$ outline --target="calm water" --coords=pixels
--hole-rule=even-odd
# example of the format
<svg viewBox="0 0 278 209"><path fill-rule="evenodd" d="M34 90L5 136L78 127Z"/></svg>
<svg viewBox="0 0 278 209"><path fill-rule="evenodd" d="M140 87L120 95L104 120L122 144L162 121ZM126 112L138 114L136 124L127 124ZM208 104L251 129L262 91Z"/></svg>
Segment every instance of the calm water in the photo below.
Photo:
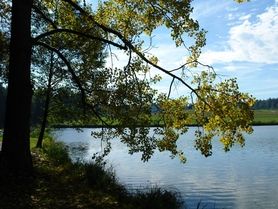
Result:
<svg viewBox="0 0 278 209"><path fill-rule="evenodd" d="M190 129L188 134L183 136L180 143L185 147L185 152L188 160L186 164L181 164L178 159L170 159L168 153L155 153L152 159L146 163L140 162L140 154L128 155L126 147L118 142L113 143L113 150L107 159L113 166L120 181L131 189L135 189L149 185L158 186L180 192L182 197L185 201L188 209L196 209L197 204L200 200L206 209L212 208L239 209L278 209L278 126L262 126L256 127L254 133L246 138L246 144L244 148L237 146L227 153L223 151L221 146L216 140L214 144L213 155L208 158L203 157L193 148L194 128ZM89 160L93 153L100 150L100 142L92 139L91 134L91 129L83 129L83 132L79 132L73 129L64 129L56 132L57 139L66 142L71 148L71 153L73 158ZM79 150L81 145L82 151Z"/></svg>

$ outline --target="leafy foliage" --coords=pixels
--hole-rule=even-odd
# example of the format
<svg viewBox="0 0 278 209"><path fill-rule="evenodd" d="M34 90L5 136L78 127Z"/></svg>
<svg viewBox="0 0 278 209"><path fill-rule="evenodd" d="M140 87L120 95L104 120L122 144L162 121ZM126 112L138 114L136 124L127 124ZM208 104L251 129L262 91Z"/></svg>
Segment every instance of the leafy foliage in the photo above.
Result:
<svg viewBox="0 0 278 209"><path fill-rule="evenodd" d="M203 126L203 132L199 131L196 132L196 149L200 149L205 156L209 156L211 153L211 141L214 136L220 136L220 140L224 145L224 150L227 151L231 148L233 144L237 142L241 145L244 145L243 132L252 133L253 130L251 126L254 116L251 108L254 104L254 99L247 94L239 92L238 86L235 79L229 79L216 84L213 84L216 75L203 72L200 76L195 78L194 83L198 83L198 87L197 91L200 98L197 98L194 108L197 122Z"/></svg>
<svg viewBox="0 0 278 209"><path fill-rule="evenodd" d="M235 0L236 2L241 3L247 2L251 0Z"/></svg>
<svg viewBox="0 0 278 209"><path fill-rule="evenodd" d="M83 115L79 108L70 107L64 100L56 105L58 114L71 114L75 109L79 116L76 121L86 122L92 113L107 129L94 134L102 139L107 145L103 154L107 154L111 148L111 139L118 138L128 146L131 154L135 152L142 152L142 160L148 160L157 148L161 151L169 151L172 157L179 156L182 161L186 160L182 150L177 147L177 141L180 135L186 133L188 124L195 120L201 128L196 132L196 148L207 157L211 154L212 145L211 140L218 136L227 152L234 143L244 144L243 132L251 133L252 129L250 125L254 116L251 108L254 103L252 96L240 92L235 79L231 79L219 82L212 68L203 64L198 61L202 48L205 44L205 31L192 16L191 0L182 1L164 0L117 0L99 1L98 7L92 10L90 6L78 0L45 0L43 1L34 1L32 18L33 56L33 83L36 88L41 88L53 70L53 78L52 88L56 83L56 90L71 89L64 95L71 97L70 90L75 95L80 95L79 106L84 108ZM164 27L171 31L169 35L176 46L184 48L185 63L175 69L166 69L159 65L159 59L154 55L149 55L146 46L147 37L151 40L154 31L160 27ZM105 57L108 53L113 59L113 52L115 48L122 51L126 57L126 64L122 67L108 66L104 67ZM161 72L172 78L168 95L160 94L155 87L162 78ZM171 98L172 86L174 82L182 84L192 92L179 98ZM152 132L148 127L152 122L151 108L152 104L157 104L160 110L156 116L164 127L158 127ZM192 83L184 76L188 71L193 77ZM188 106L193 106L194 118L188 113ZM154 68L159 71L159 75L151 75ZM193 67L201 67L201 73ZM54 98L60 94L53 92Z"/></svg>

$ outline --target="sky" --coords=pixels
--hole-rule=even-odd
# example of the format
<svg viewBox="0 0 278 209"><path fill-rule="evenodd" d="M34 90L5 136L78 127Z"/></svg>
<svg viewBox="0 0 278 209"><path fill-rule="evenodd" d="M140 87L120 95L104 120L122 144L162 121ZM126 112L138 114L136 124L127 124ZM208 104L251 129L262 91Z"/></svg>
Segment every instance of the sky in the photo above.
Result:
<svg viewBox="0 0 278 209"><path fill-rule="evenodd" d="M247 3L239 4L231 0L194 0L192 6L194 7L193 16L207 32L207 40L206 45L203 49L200 60L203 64L207 64L213 66L217 74L224 79L236 77L241 91L248 93L259 99L278 98L278 0L252 0ZM185 62L185 48L176 48L173 42L169 37L169 31L163 28L158 28L153 35L152 44L153 46L150 52L159 58L159 64L167 69L173 69ZM188 90L180 84L175 83L173 90L173 95L176 96L188 95ZM162 74L164 80L156 87L163 92L168 92L171 79ZM113 63L120 66L124 59L121 59L122 55L120 53L114 52L121 61ZM161 73L153 68L152 73Z"/></svg>
<svg viewBox="0 0 278 209"><path fill-rule="evenodd" d="M231 0L194 0L193 5L194 9L193 16L207 32L207 43L203 50L200 60L202 63L212 65L215 70L223 79L236 77L241 91L249 93L258 99L278 98L278 0L251 0L249 3L239 4ZM182 49L175 49L174 45L165 39L161 38L157 43L156 52L160 57L160 64L173 68L184 60ZM169 81L166 77L166 81L162 83L160 88L166 90L169 85ZM184 94L178 85L176 95ZM163 36L163 33L168 33L162 30L154 37Z"/></svg>
<svg viewBox="0 0 278 209"><path fill-rule="evenodd" d="M207 39L207 45L204 49L200 59L204 62L213 66L219 74L226 75L232 77L237 77L241 90L250 93L259 99L278 98L278 0L252 0L248 3L242 4L237 4L228 0L206 0L205 4L203 0L195 1L195 12L194 14L204 28L208 30Z"/></svg>

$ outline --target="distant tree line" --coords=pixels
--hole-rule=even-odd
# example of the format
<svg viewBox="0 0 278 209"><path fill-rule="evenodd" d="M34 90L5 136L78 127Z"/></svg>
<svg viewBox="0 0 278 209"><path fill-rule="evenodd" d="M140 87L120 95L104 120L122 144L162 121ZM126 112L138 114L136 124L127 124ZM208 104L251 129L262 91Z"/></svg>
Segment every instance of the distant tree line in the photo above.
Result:
<svg viewBox="0 0 278 209"><path fill-rule="evenodd" d="M48 120L50 124L59 124L72 125L79 122L83 116L82 104L80 104L80 95L67 88L63 87L56 90L51 100L50 112ZM31 126L34 127L40 125L44 109L45 93L41 90L35 90L32 101L32 111ZM278 98L270 98L265 100L257 100L253 108L254 110L263 109L278 109ZM3 128L4 124L5 101L7 90L0 82L0 128ZM151 112L155 113L159 111L159 107L154 104L151 107ZM89 123L94 124L94 119L91 114L86 120ZM192 105L186 108L188 109L192 109Z"/></svg>
<svg viewBox="0 0 278 209"><path fill-rule="evenodd" d="M77 123L82 119L84 119L83 112L82 104L80 104L80 95L72 91L65 87L56 90L53 94L51 99L51 103L49 109L48 122L51 124L70 124ZM34 127L38 126L41 124L44 111L45 99L45 94L44 90L35 90L32 101L32 109L31 126ZM4 117L6 101L7 90L0 82L0 128L4 128ZM91 121L87 120L88 123L93 122L92 114L90 117Z"/></svg>
<svg viewBox="0 0 278 209"><path fill-rule="evenodd" d="M278 109L278 98L268 98L270 99L262 100L257 100L254 106L253 105L253 109Z"/></svg>

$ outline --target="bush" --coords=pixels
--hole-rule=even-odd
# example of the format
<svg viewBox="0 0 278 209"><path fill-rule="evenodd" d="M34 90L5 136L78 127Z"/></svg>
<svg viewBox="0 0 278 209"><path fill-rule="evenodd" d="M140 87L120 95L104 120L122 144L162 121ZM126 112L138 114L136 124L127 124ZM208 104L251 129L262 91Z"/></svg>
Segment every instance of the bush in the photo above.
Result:
<svg viewBox="0 0 278 209"><path fill-rule="evenodd" d="M178 199L178 193L174 192L167 191L163 189L159 188L152 188L148 191L144 192L139 192L134 195L135 201L140 209L166 209L170 208L173 209L177 209L182 207L183 203L179 197Z"/></svg>
<svg viewBox="0 0 278 209"><path fill-rule="evenodd" d="M66 164L71 162L68 152L68 151L64 143L55 141L56 140L51 139L46 143L45 144L43 148L44 152L46 153L48 157L53 163L57 165Z"/></svg>
<svg viewBox="0 0 278 209"><path fill-rule="evenodd" d="M89 186L92 187L99 189L103 191L107 191L115 193L120 195L126 192L125 188L119 183L115 175L115 171L111 167L107 169L104 162L100 163L92 163L84 164L86 178Z"/></svg>

